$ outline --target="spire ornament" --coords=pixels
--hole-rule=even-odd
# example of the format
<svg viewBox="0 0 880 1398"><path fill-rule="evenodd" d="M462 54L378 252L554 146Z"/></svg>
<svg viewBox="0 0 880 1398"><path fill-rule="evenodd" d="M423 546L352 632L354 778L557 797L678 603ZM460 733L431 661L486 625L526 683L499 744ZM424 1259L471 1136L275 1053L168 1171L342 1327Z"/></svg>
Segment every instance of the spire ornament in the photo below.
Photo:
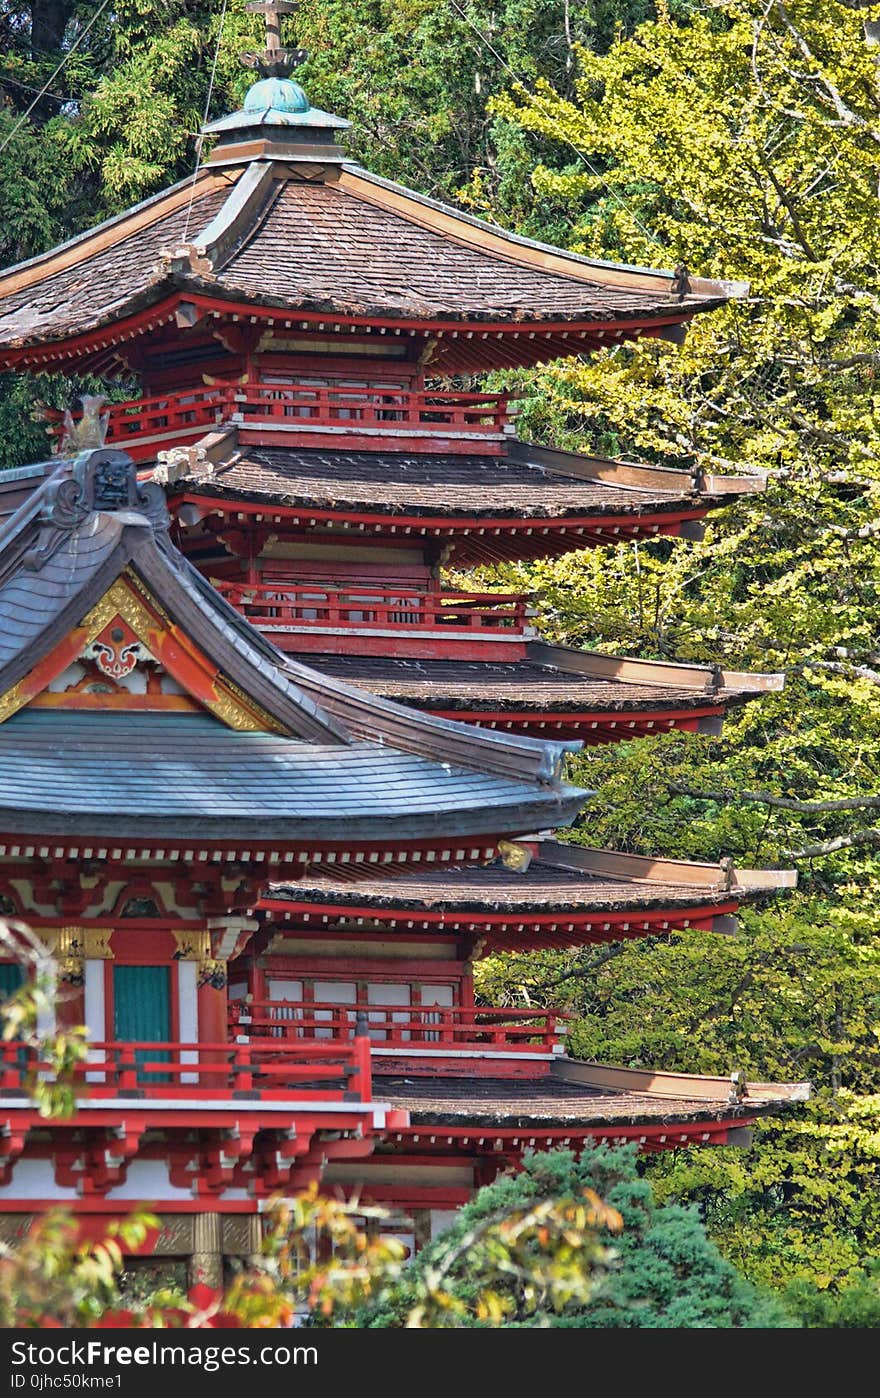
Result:
<svg viewBox="0 0 880 1398"><path fill-rule="evenodd" d="M247 12L264 14L266 30L266 48L260 52L247 52L240 55L241 61L246 67L258 70L263 78L285 78L309 56L305 49L286 50L282 47L280 29L282 16L294 13L299 6L299 0L253 0L246 5Z"/></svg>

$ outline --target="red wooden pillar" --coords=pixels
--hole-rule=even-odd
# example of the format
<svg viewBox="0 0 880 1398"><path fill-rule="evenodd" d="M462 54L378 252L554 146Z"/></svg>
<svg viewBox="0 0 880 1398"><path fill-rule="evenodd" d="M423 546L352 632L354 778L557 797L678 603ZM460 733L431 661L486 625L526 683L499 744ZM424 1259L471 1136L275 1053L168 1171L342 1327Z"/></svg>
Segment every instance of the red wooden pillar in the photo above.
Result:
<svg viewBox="0 0 880 1398"><path fill-rule="evenodd" d="M225 962L212 960L203 962L199 965L198 982L198 1037L200 1043L221 1044L227 1042L227 982Z"/></svg>
<svg viewBox="0 0 880 1398"><path fill-rule="evenodd" d="M251 1002L263 1002L268 998L267 993L265 970L254 957L248 965L248 994Z"/></svg>

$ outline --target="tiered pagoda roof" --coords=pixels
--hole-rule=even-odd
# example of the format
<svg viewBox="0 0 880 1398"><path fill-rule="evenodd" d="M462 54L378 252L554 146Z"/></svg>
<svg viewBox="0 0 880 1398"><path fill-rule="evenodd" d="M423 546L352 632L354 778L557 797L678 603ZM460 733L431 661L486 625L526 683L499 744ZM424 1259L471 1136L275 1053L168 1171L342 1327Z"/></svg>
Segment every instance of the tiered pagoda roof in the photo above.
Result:
<svg viewBox="0 0 880 1398"><path fill-rule="evenodd" d="M345 161L340 150L319 144L302 125L305 140L277 148L254 142L242 147L221 143L194 182L187 179L57 248L10 269L0 279L0 351L8 364L47 365L76 355L80 367L107 373L126 365L123 342L173 319L179 307L213 320L254 311L273 336L290 339L307 332L401 338L401 357L418 357L439 372L476 372L488 366L485 341L493 338L492 357L516 365L592 348L643 333L667 333L743 289L731 284L595 261L511 234L391 183Z"/></svg>
<svg viewBox="0 0 880 1398"><path fill-rule="evenodd" d="M582 1142L585 1134L606 1143L637 1141L648 1148L705 1143L729 1143L731 1130L760 1116L776 1114L787 1104L808 1099L809 1083L742 1084L723 1078L616 1068L608 1065L564 1061L552 1076L538 1080L439 1078L408 1080L379 1076L376 1081L386 1099L409 1113L410 1127L389 1135L416 1148L427 1141L429 1130L435 1143L457 1144L467 1137L473 1144L482 1135L487 1145L549 1147Z"/></svg>
<svg viewBox="0 0 880 1398"><path fill-rule="evenodd" d="M671 534L700 538L699 522L708 512L765 487L763 478L711 476L643 464L605 460L509 441L503 456L312 449L308 445L240 446L233 428L219 463L179 474L171 487L171 503L190 501L244 519L258 515L267 523L329 528L397 539L439 539L448 545L450 561L462 566L550 556L586 546ZM301 437L301 424L289 428ZM271 435L272 423L259 436Z"/></svg>
<svg viewBox="0 0 880 1398"><path fill-rule="evenodd" d="M309 664L318 670L408 706L503 730L539 727L541 731L574 733L588 745L677 729L717 735L726 710L782 688L784 675L725 671L712 666L640 660L527 641L526 658L509 661L443 660L309 653Z"/></svg>
<svg viewBox="0 0 880 1398"><path fill-rule="evenodd" d="M736 869L730 866L629 855L542 839L526 869L516 872L498 865L477 869L450 868L385 880L363 880L347 894L329 880L307 877L295 885L271 884L261 905L265 919L283 942L287 926L312 929L315 933L355 931L366 936L374 929L399 933L430 931L474 938L482 954L570 946L666 933L691 927L728 932L734 929L733 918L742 905L796 885L795 871Z"/></svg>
<svg viewBox="0 0 880 1398"><path fill-rule="evenodd" d="M542 823L570 819L586 794L564 786L559 776L565 745L491 735L410 711L285 661L195 570L167 539L168 517L160 487L140 484L126 455L105 449L54 465L0 531L0 820L4 833L128 838L263 841L301 839L308 844L393 838L407 846L453 828L456 846L493 829L524 832ZM94 693L51 691L52 682L95 643L112 652L107 677L125 676L140 658L165 667L177 692L149 699L101 683ZM118 636L102 637L116 615L125 622Z"/></svg>

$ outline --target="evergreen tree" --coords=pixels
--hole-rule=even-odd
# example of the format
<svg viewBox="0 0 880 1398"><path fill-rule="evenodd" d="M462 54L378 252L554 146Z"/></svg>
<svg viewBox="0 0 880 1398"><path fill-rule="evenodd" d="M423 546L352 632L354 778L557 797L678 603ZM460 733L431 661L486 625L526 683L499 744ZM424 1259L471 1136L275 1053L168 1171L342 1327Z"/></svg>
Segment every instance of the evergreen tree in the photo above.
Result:
<svg viewBox="0 0 880 1398"><path fill-rule="evenodd" d="M476 1329L489 1322L475 1314L474 1302L479 1290L479 1277L472 1273L470 1250L460 1244L498 1214L535 1205L535 1201L594 1192L622 1216L622 1230L614 1236L608 1268L589 1299L528 1310L517 1306L524 1280L514 1272L496 1277L496 1290L516 1306L506 1326L584 1328L786 1328L794 1324L774 1298L763 1295L741 1277L707 1237L695 1207L656 1204L649 1183L638 1175L634 1147L610 1150L602 1147L584 1152L578 1161L566 1150L526 1156L522 1172L506 1174L482 1190L461 1211L456 1223L418 1256L388 1297L361 1313L360 1323L378 1328L404 1324L417 1300L432 1286L432 1274L443 1272L446 1293L470 1310L470 1325ZM449 1256L457 1258L451 1270L448 1265Z"/></svg>

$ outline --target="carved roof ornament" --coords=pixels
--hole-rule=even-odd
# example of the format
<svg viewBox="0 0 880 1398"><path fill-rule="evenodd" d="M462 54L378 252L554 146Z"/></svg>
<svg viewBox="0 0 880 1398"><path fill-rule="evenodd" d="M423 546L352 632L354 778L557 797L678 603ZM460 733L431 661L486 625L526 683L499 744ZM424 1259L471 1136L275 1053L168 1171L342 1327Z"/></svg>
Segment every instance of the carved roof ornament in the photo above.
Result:
<svg viewBox="0 0 880 1398"><path fill-rule="evenodd" d="M196 276L204 278L214 278L214 267L204 247L191 243L182 243L171 248L163 247L159 253L159 266L154 278L160 281L163 277L175 274L187 276Z"/></svg>
<svg viewBox="0 0 880 1398"><path fill-rule="evenodd" d="M38 569L57 547L59 535L80 529L94 513L127 513L144 519L157 531L169 530L170 524L163 488L157 483L139 481L134 464L126 452L110 448L81 451L73 462L71 470L49 484L40 516L42 528L36 544L24 557L25 567Z"/></svg>
<svg viewBox="0 0 880 1398"><path fill-rule="evenodd" d="M61 456L68 457L73 456L82 451L104 447L105 443L110 414L101 411L107 400L103 395L79 395L79 401L82 406L82 416L79 421L75 421L69 409L64 413L64 434L58 451Z"/></svg>
<svg viewBox="0 0 880 1398"><path fill-rule="evenodd" d="M183 478L193 477L200 481L208 479L214 474L215 465L208 456L204 446L197 444L188 446L184 445L158 452L157 457L158 463L153 470L151 478L153 482L162 485L172 484Z"/></svg>
<svg viewBox="0 0 880 1398"><path fill-rule="evenodd" d="M245 8L250 12L264 14L266 30L266 47L262 51L241 53L240 60L245 67L258 70L263 78L277 77L282 78L286 77L309 56L305 49L286 50L282 47L280 29L282 16L294 13L299 7L298 0L253 0Z"/></svg>

